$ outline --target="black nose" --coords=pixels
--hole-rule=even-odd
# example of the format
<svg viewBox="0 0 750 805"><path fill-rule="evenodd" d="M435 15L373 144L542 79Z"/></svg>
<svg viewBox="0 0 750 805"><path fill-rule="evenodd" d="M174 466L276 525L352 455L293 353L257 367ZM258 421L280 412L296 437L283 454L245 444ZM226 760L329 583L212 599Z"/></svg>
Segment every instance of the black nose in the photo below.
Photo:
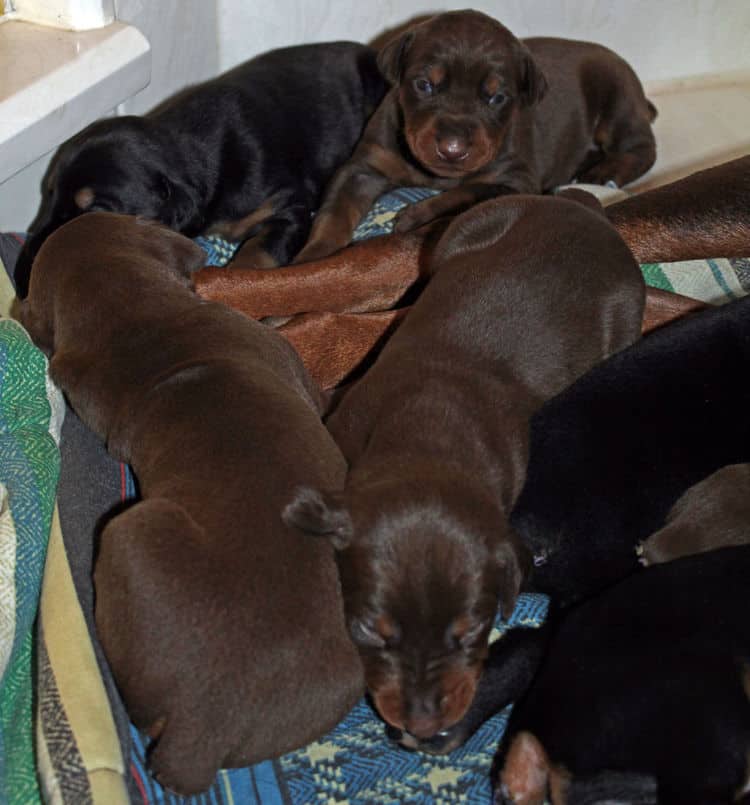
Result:
<svg viewBox="0 0 750 805"><path fill-rule="evenodd" d="M447 136L437 140L437 153L441 159L451 162L458 162L468 157L469 153L468 145L465 139L457 136Z"/></svg>

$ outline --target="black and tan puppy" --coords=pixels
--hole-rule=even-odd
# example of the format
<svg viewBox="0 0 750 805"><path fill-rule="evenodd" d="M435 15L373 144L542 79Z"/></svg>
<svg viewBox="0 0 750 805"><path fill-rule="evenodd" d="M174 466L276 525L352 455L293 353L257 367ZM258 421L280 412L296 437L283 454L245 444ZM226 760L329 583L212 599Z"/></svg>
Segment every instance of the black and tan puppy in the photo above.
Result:
<svg viewBox="0 0 750 805"><path fill-rule="evenodd" d="M189 236L212 231L237 241L253 238L245 247L245 260L259 268L288 263L307 239L312 213L317 208L323 188L341 163L348 158L368 119L387 87L377 68L375 52L357 43L337 42L272 50L210 81L185 90L144 117L128 116L97 121L60 147L45 177L44 198L15 271L18 296L25 297L33 259L45 238L65 221L85 211L107 211L134 214L157 220Z"/></svg>
<svg viewBox="0 0 750 805"><path fill-rule="evenodd" d="M683 541L694 551L702 546L742 542L742 533L725 519L729 515L741 524L747 510L744 466L750 459L750 373L750 297L697 313L658 330L600 364L548 402L532 417L526 482L510 521L536 563L527 588L548 594L557 609L598 593L641 569L635 547L653 534L653 557L677 556ZM461 744L482 722L522 695L531 682L544 643L538 629L516 629L492 644L474 704L459 724L432 740L419 743L406 736L405 744L433 752L445 752ZM682 526L682 537L669 530L668 517ZM710 490L720 499L705 500L702 493ZM695 532L700 524L713 526L710 531Z"/></svg>
<svg viewBox="0 0 750 805"><path fill-rule="evenodd" d="M51 352L50 372L80 416L107 444L110 454L133 465L142 500L111 519L103 530L95 570L97 631L132 721L156 739L149 765L160 782L183 793L208 788L219 766L245 766L306 744L334 726L364 691L361 665L346 631L333 551L328 543L308 539L281 522L280 510L301 483L336 487L344 482L345 461L320 419L316 395L300 360L281 335L221 305L200 300L190 288L189 271L200 267L204 254L194 243L169 229L128 216L93 212L64 225L47 240L36 259L28 299L19 304L19 318L39 345Z"/></svg>
<svg viewBox="0 0 750 805"><path fill-rule="evenodd" d="M337 549L349 629L363 659L367 683L377 709L389 724L424 739L458 721L471 702L487 650L487 639L499 604L508 616L527 573L528 555L507 521L525 475L529 416L547 399L604 357L634 341L640 333L645 288L638 266L592 196L578 192L579 202L564 198L519 196L485 202L453 221L438 244L432 262L434 276L367 374L344 397L327 423L350 464L346 488L302 488L285 511L285 520L311 533L329 536Z"/></svg>
<svg viewBox="0 0 750 805"><path fill-rule="evenodd" d="M553 805L581 805L585 803L637 803L641 805L725 805L750 801L750 622L746 616L750 591L750 546L720 549L676 560L641 572L568 612L556 627L543 663L527 695L515 706L500 751L495 799L496 805L542 805L549 796ZM750 521L743 517L735 525L750 533Z"/></svg>
<svg viewBox="0 0 750 805"><path fill-rule="evenodd" d="M466 10L440 14L407 30L387 44L377 56L381 71L393 85L371 119L350 160L342 166L326 190L323 204L298 262L320 258L348 245L354 228L378 195L398 185L434 187L444 193L406 208L397 219L396 231L406 231L446 214L454 214L483 199L509 193L542 193L576 178L586 182L627 184L648 170L655 160L655 141L651 127L656 111L645 97L640 82L628 64L610 50L591 43L549 38L518 40L507 28L481 12Z"/></svg>

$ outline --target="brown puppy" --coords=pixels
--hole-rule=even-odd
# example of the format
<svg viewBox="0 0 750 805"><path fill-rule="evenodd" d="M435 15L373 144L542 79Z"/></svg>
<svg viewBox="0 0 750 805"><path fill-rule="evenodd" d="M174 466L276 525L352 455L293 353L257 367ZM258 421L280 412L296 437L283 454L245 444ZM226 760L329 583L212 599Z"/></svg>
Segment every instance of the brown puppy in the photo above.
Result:
<svg viewBox="0 0 750 805"><path fill-rule="evenodd" d="M640 82L628 64L610 50L595 44L545 37L520 41L499 22L475 10L442 13L405 31L380 51L377 63L392 87L370 120L350 160L340 168L328 187L308 241L294 262L304 262L328 255L348 245L354 228L378 195L396 186L429 186L445 192L404 209L397 220L397 231L409 230L443 215L462 211L480 200L508 193L541 193L577 178L586 182L626 184L647 171L656 159L655 139L650 125L657 112L645 97Z"/></svg>
<svg viewBox="0 0 750 805"><path fill-rule="evenodd" d="M727 546L750 543L750 464L734 464L725 466L690 488L679 498L670 511L665 526L648 537L641 546L642 563L648 565L661 563L692 554L699 553Z"/></svg>
<svg viewBox="0 0 750 805"><path fill-rule="evenodd" d="M363 658L367 683L380 714L392 725L425 739L459 720L471 702L487 649L487 639L498 605L509 616L527 570L528 556L508 525L508 515L524 481L529 417L542 403L605 356L630 344L640 333L645 288L639 268L591 195L574 193L584 204L563 198L518 196L484 202L452 222L438 245L433 260L434 276L367 374L346 393L327 423L350 464L345 490L302 487L284 512L285 520L313 534L327 535L336 546L350 632Z"/></svg>
<svg viewBox="0 0 750 805"><path fill-rule="evenodd" d="M97 630L133 723L156 737L149 765L161 783L185 794L207 788L220 766L243 766L283 753L313 740L335 725L364 690L361 666L346 632L336 569L330 545L306 539L283 523L278 513L299 484L342 485L345 469L344 459L320 420L316 392L292 347L274 331L220 305L201 301L190 288L189 272L201 265L205 253L185 237L150 222L110 213L92 213L75 219L49 236L35 262L28 299L20 305L19 317L37 343L51 352L50 372L82 419L105 440L112 455L133 465L143 499L109 521L102 534L95 570Z"/></svg>

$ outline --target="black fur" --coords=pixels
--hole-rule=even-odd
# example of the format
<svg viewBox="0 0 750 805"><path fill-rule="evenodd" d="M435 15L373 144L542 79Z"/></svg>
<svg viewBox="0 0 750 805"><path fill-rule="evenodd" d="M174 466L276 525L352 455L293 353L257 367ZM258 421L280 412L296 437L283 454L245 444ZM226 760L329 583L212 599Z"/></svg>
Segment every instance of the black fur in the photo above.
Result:
<svg viewBox="0 0 750 805"><path fill-rule="evenodd" d="M265 203L274 208L263 224L263 247L278 264L287 264L305 241L322 190L338 166L350 155L368 117L384 94L385 84L376 65L374 51L357 43L339 42L278 49L262 55L210 81L186 89L145 116L130 116L98 120L62 145L53 159L44 182L44 195L29 238L19 258L15 276L18 296L27 295L32 262L43 241L61 224L84 211L106 211L141 215L161 222L187 236L195 236L218 224L241 220ZM73 197L84 188L90 190L83 210ZM251 228L242 238L255 235Z"/></svg>
<svg viewBox="0 0 750 805"><path fill-rule="evenodd" d="M632 788L648 793L647 776L656 779L659 805L705 805L732 802L747 782L750 747L750 668L750 625L746 607L750 592L750 546L713 550L648 568L567 612L553 637L541 668L528 694L515 706L503 741L499 763L501 781L512 778L514 759L522 772L525 758L514 758L510 748L521 731L534 736L543 747L550 765L563 766L573 779L567 802L657 802L656 798L624 798L623 792ZM614 770L636 774L628 780ZM499 786L497 802L505 802Z"/></svg>

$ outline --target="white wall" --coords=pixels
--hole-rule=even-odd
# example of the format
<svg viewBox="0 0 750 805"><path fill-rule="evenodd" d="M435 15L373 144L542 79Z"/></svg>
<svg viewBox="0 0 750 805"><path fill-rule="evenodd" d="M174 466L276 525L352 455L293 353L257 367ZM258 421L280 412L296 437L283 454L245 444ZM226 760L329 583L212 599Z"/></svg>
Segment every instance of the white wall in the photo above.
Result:
<svg viewBox="0 0 750 805"><path fill-rule="evenodd" d="M134 24L148 37L152 47L152 84L118 109L120 113L142 113L185 85L200 81L270 48L309 41L344 39L368 41L378 34L417 15L465 7L467 3L439 5L431 0L200 0L114 0L118 19ZM473 6L502 20L517 36L552 35L594 40L610 46L631 62L645 82L750 69L750 0L506 0L491 2L476 1ZM0 186L0 229L24 229L31 222L38 204L40 178L49 159L49 155Z"/></svg>
<svg viewBox="0 0 750 805"><path fill-rule="evenodd" d="M657 80L750 68L750 0L511 0L440 4L430 0L276 0L270 2L249 2L245 0L217 0L221 68L225 69L261 51L274 47L308 41L323 41L346 37L365 42L378 33L416 15L471 6L499 19L518 36L549 35L594 40L613 48L630 61L644 80Z"/></svg>
<svg viewBox="0 0 750 805"><path fill-rule="evenodd" d="M117 108L119 114L142 114L187 84L201 81L216 74L219 70L217 24L217 12L212 2L205 0L115 0L115 11L119 20L134 25L145 34L151 45L152 74L150 85ZM0 185L0 231L12 230L25 231L32 221L39 206L41 180L53 153L49 153Z"/></svg>

